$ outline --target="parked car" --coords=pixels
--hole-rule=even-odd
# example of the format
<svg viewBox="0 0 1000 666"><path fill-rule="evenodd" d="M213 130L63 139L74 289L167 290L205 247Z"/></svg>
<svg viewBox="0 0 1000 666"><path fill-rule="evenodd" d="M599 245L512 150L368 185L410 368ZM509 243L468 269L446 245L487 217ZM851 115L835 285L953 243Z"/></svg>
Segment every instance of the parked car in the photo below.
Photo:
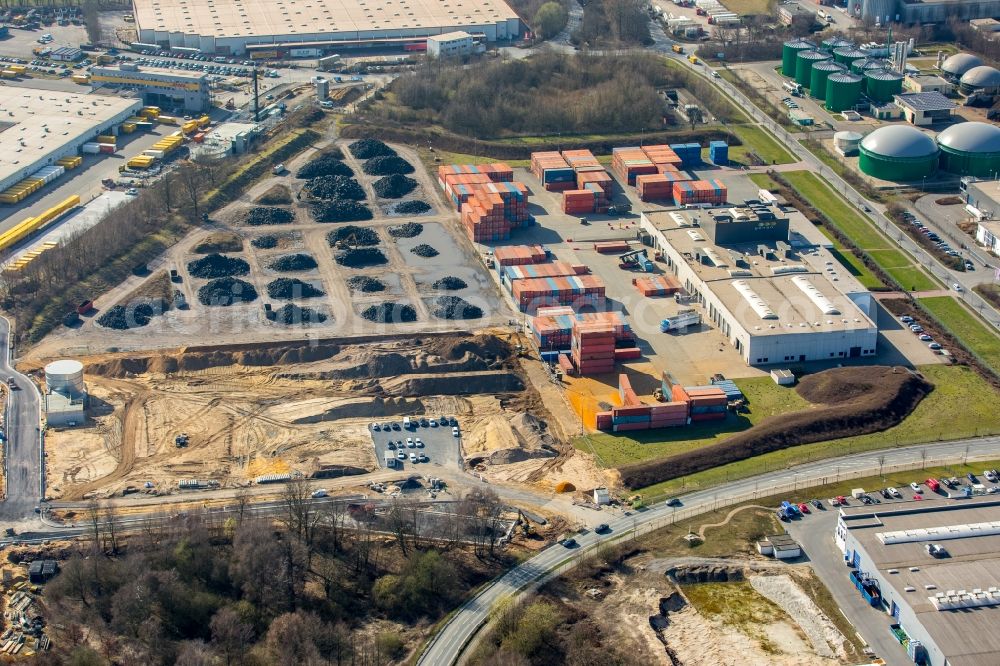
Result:
<svg viewBox="0 0 1000 666"><path fill-rule="evenodd" d="M918 494L922 492L921 488L917 482L912 482L909 484L913 492Z"/></svg>
<svg viewBox="0 0 1000 666"><path fill-rule="evenodd" d="M670 498L666 501L666 505L673 507L678 507L682 505L681 501L675 497L674 498Z"/></svg>
<svg viewBox="0 0 1000 666"><path fill-rule="evenodd" d="M942 346L938 343L934 342L930 342L929 344L928 342L928 348L932 350L937 351L942 349Z"/></svg>
<svg viewBox="0 0 1000 666"><path fill-rule="evenodd" d="M566 548L571 548L577 545L575 538L571 537L566 537L560 541L560 544Z"/></svg>
<svg viewBox="0 0 1000 666"><path fill-rule="evenodd" d="M960 292L960 293L964 291L963 287L958 283L954 283L953 282L952 287L956 292Z"/></svg>
<svg viewBox="0 0 1000 666"><path fill-rule="evenodd" d="M899 317L900 322L904 323L909 325L914 323L914 321L913 317L906 315L904 315Z"/></svg>
<svg viewBox="0 0 1000 666"><path fill-rule="evenodd" d="M803 503L798 504L798 508L801 513L803 514L807 514L811 513L811 512L807 504L803 502Z"/></svg>
<svg viewBox="0 0 1000 666"><path fill-rule="evenodd" d="M455 437L459 437L460 435L459 429L457 427L453 427L452 430L452 435Z"/></svg>
<svg viewBox="0 0 1000 666"><path fill-rule="evenodd" d="M417 461L417 457L415 453L411 452L409 455L409 459L411 463L416 463Z"/></svg>
<svg viewBox="0 0 1000 666"><path fill-rule="evenodd" d="M430 419L429 422L430 427L436 427L439 425L438 424L437 420L433 419Z"/></svg>
<svg viewBox="0 0 1000 666"><path fill-rule="evenodd" d="M991 482L996 483L998 479L996 473L992 470L984 470L983 474L987 480Z"/></svg>
<svg viewBox="0 0 1000 666"><path fill-rule="evenodd" d="M407 448L414 448L414 443L413 438L407 436L406 440L406 444Z"/></svg>
<svg viewBox="0 0 1000 666"><path fill-rule="evenodd" d="M810 502L815 508L820 509L823 507L822 503L817 499L812 499Z"/></svg>
<svg viewBox="0 0 1000 666"><path fill-rule="evenodd" d="M920 334L919 336L919 340L926 342L930 342L932 341L932 337L926 334Z"/></svg>
<svg viewBox="0 0 1000 666"><path fill-rule="evenodd" d="M968 472L966 476L972 484L978 483L978 480L975 475L971 472Z"/></svg>
<svg viewBox="0 0 1000 666"><path fill-rule="evenodd" d="M899 490L894 487L891 487L887 489L892 498L900 499L902 496Z"/></svg>
<svg viewBox="0 0 1000 666"><path fill-rule="evenodd" d="M891 496L887 488L882 488L884 489L879 490L879 492L882 496L882 497L887 499L891 498Z"/></svg>
<svg viewBox="0 0 1000 666"><path fill-rule="evenodd" d="M421 438L417 437L416 439L415 437L415 446L418 448L422 448L424 447L424 443L422 442Z"/></svg>
<svg viewBox="0 0 1000 666"><path fill-rule="evenodd" d="M608 524L603 523L596 526L594 531L597 533L604 533L609 531L610 529Z"/></svg>

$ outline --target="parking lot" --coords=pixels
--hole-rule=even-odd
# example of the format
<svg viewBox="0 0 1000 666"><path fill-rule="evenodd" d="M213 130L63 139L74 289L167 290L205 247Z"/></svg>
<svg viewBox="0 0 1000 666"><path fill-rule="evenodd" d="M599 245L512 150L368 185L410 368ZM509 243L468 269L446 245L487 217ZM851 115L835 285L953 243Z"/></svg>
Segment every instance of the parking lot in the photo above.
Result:
<svg viewBox="0 0 1000 666"><path fill-rule="evenodd" d="M411 429L404 428L402 420L394 421L384 421L369 425L369 432L372 438L377 462L381 468L387 468L386 453L390 454L395 462L395 469L418 468L426 465L459 468L461 436L460 424L452 418L448 417L448 425L441 425L446 417L441 415L437 417L419 417L411 419ZM454 436L453 427L459 427L459 437Z"/></svg>

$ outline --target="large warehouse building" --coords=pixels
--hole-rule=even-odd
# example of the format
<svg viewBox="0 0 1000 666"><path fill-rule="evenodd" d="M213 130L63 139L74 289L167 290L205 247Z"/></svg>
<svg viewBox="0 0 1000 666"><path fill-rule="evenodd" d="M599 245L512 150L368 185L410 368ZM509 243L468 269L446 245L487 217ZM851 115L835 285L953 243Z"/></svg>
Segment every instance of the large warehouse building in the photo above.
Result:
<svg viewBox="0 0 1000 666"><path fill-rule="evenodd" d="M246 53L249 46L273 47L273 55L267 51L258 51L258 57L277 57L290 48L307 47L329 52L354 47L405 45L424 41L427 36L463 30L491 42L515 39L521 34L521 23L515 12L501 0L323 0L215 0L205 3L194 0L132 0L139 42L164 47L196 48L202 52L233 55Z"/></svg>
<svg viewBox="0 0 1000 666"><path fill-rule="evenodd" d="M61 158L78 155L84 143L95 141L98 135L114 133L114 128L133 115L143 106L141 100L99 95L85 95L47 90L8 86L4 88L3 116L0 120L0 190L5 190L43 168L52 165Z"/></svg>
<svg viewBox="0 0 1000 666"><path fill-rule="evenodd" d="M929 499L922 501L841 508L834 540L851 570L849 575L863 587L873 606L884 610L899 625L895 633L913 662L936 666L996 666L1000 659L1000 571L1000 497L984 496L961 499Z"/></svg>
<svg viewBox="0 0 1000 666"><path fill-rule="evenodd" d="M876 350L877 330L871 294L835 261L829 250L829 242L798 212L787 215L776 207L755 203L746 205L704 210L653 211L641 213L641 226L679 281L704 309L704 319L713 323L751 366L874 356Z"/></svg>
<svg viewBox="0 0 1000 666"><path fill-rule="evenodd" d="M913 2L909 0L847 0L848 14L863 21L878 23L885 25L892 22L899 22L907 24L944 23L950 19L965 20L994 17L1000 14L1000 0L924 0L920 2Z"/></svg>

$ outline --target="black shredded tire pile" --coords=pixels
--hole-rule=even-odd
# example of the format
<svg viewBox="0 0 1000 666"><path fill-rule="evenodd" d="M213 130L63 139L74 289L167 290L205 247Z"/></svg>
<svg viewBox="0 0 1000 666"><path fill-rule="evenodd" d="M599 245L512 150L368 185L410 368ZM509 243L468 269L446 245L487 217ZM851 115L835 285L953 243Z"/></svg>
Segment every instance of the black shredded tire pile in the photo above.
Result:
<svg viewBox="0 0 1000 666"><path fill-rule="evenodd" d="M272 234L260 236L251 240L251 244L254 248L261 249L272 249L278 246L278 236Z"/></svg>
<svg viewBox="0 0 1000 666"><path fill-rule="evenodd" d="M240 258L214 253L188 263L187 268L190 275L197 278L208 279L249 274L249 263Z"/></svg>
<svg viewBox="0 0 1000 666"><path fill-rule="evenodd" d="M353 177L354 173L352 169L338 158L333 155L328 153L320 156L312 160L303 166L296 174L296 178L303 179L310 179L322 176L340 176Z"/></svg>
<svg viewBox="0 0 1000 666"><path fill-rule="evenodd" d="M424 201L415 199L398 203L393 207L392 212L394 214L421 214L430 211L432 207Z"/></svg>
<svg viewBox="0 0 1000 666"><path fill-rule="evenodd" d="M414 167L407 161L395 155L390 156L381 156L375 157L365 162L362 168L366 174L374 176L387 176L395 174L409 174L414 172Z"/></svg>
<svg viewBox="0 0 1000 666"><path fill-rule="evenodd" d="M412 238L421 234L423 230L423 225L415 222L408 222L404 224L396 226L389 227L388 231L390 235L396 238Z"/></svg>
<svg viewBox="0 0 1000 666"><path fill-rule="evenodd" d="M143 327L147 325L153 317L161 314L170 308L163 300L142 299L132 302L127 305L115 305L103 313L97 320L97 324L105 328L116 330L125 330Z"/></svg>
<svg viewBox="0 0 1000 666"><path fill-rule="evenodd" d="M433 247L427 244L421 244L412 248L411 252L416 255L425 258L432 258L439 255L439 252Z"/></svg>
<svg viewBox="0 0 1000 666"><path fill-rule="evenodd" d="M354 178L336 175L331 176L319 176L308 181L303 189L314 198L325 200L335 200L333 199L360 201L365 199L366 195L361 185Z"/></svg>
<svg viewBox="0 0 1000 666"><path fill-rule="evenodd" d="M253 226L271 225L290 224L294 219L294 213L289 210L283 208L269 207L257 207L250 210L247 214L244 221L246 225Z"/></svg>
<svg viewBox="0 0 1000 666"><path fill-rule="evenodd" d="M297 253L279 257L272 261L268 266L270 269L283 272L302 271L315 269L318 265L315 259L311 255L303 253Z"/></svg>
<svg viewBox="0 0 1000 666"><path fill-rule="evenodd" d="M365 138L356 141L350 144L349 148L351 152L357 159L366 160L380 156L396 156L397 152L383 142L377 139Z"/></svg>
<svg viewBox="0 0 1000 666"><path fill-rule="evenodd" d="M355 225L346 225L328 233L327 240L331 247L336 245L337 241L344 241L349 243L354 246L371 246L378 245L380 241L378 234L375 230L367 227L362 227Z"/></svg>
<svg viewBox="0 0 1000 666"><path fill-rule="evenodd" d="M314 204L312 210L315 220L320 223L350 222L371 220L374 216L367 205L347 200L336 199Z"/></svg>
<svg viewBox="0 0 1000 666"><path fill-rule="evenodd" d="M373 185L374 190L379 197L390 199L395 199L400 198L410 193L418 186L417 180L401 174L394 174L379 179Z"/></svg>
<svg viewBox="0 0 1000 666"><path fill-rule="evenodd" d="M198 299L204 305L210 306L215 305L224 307L236 304L252 302L258 298L257 292L252 284L234 277L226 277L212 280L198 290Z"/></svg>
<svg viewBox="0 0 1000 666"><path fill-rule="evenodd" d="M312 308L304 307L289 303L273 311L274 321L282 324L289 325L297 324L302 325L321 323L327 320L326 315Z"/></svg>
<svg viewBox="0 0 1000 666"><path fill-rule="evenodd" d="M432 288L439 290L458 290L467 288L468 284L460 278L452 276L447 276L432 283Z"/></svg>
<svg viewBox="0 0 1000 666"><path fill-rule="evenodd" d="M461 298L456 296L441 296L434 301L435 306L432 311L433 316L443 319L457 320L462 319L478 319L482 317L483 313L482 309L477 306L473 305Z"/></svg>
<svg viewBox="0 0 1000 666"><path fill-rule="evenodd" d="M361 314L362 317L371 321L379 323L400 323L417 321L416 310L411 305L389 302L385 302L366 308Z"/></svg>
<svg viewBox="0 0 1000 666"><path fill-rule="evenodd" d="M374 248L352 248L339 251L335 255L335 261L342 266L355 268L380 265L388 263L387 259L381 250Z"/></svg>
<svg viewBox="0 0 1000 666"><path fill-rule="evenodd" d="M324 296L325 292L309 283L296 278L279 278L267 284L267 293L270 298L286 299L301 298L310 298Z"/></svg>
<svg viewBox="0 0 1000 666"><path fill-rule="evenodd" d="M386 285L380 280L366 276L355 276L347 279L347 284L352 290L364 293L372 293L386 290Z"/></svg>

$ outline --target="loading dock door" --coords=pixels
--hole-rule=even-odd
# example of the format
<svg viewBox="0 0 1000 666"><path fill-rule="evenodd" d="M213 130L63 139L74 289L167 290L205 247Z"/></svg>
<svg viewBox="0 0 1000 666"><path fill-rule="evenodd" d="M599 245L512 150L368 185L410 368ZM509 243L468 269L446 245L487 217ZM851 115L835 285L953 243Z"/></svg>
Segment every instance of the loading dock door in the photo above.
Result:
<svg viewBox="0 0 1000 666"><path fill-rule="evenodd" d="M891 612L892 616L898 620L900 613L900 608L893 600L891 607Z"/></svg>
<svg viewBox="0 0 1000 666"><path fill-rule="evenodd" d="M856 358L861 356L861 347L851 347L848 355L852 358Z"/></svg>

